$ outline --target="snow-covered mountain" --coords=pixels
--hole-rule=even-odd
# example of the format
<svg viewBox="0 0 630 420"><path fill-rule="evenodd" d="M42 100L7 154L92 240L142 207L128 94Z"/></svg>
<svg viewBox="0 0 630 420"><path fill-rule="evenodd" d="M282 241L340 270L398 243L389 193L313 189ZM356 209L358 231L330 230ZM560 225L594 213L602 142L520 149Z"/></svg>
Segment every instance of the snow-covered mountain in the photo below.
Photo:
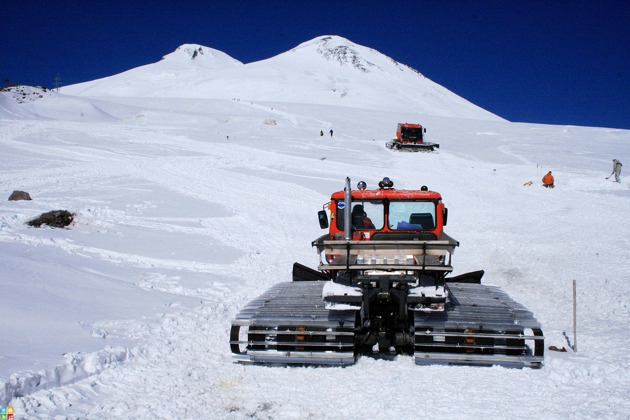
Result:
<svg viewBox="0 0 630 420"><path fill-rule="evenodd" d="M321 37L265 61L243 65L220 52L195 45L183 46L157 63L21 103L7 92L0 92L0 186L0 287L0 407L12 406L16 418L133 418L292 419L471 418L630 418L630 359L626 348L630 322L630 240L630 186L625 170L619 184L609 178L612 157L630 163L630 130L511 123L489 114L379 53L337 37ZM230 352L230 322L239 310L274 284L290 280L294 261L315 268L319 262L310 242L322 234L316 216L334 191L342 190L346 176L372 186L388 175L399 189L415 189L423 185L441 193L450 215L446 232L461 242L453 258L454 275L484 268L483 284L498 286L533 313L542 325L546 344L566 352L547 351L541 370L444 366L416 366L412 356L399 355L393 361L364 356L347 368L276 368L234 365ZM400 153L384 147L400 121L421 122L441 148L433 153ZM68 229L34 228L26 223L42 213L63 208L74 214L74 222ZM574 349L572 280L577 282L577 353ZM557 188L542 188L540 178L552 169ZM28 191L32 201L7 201L13 190Z"/></svg>
<svg viewBox="0 0 630 420"><path fill-rule="evenodd" d="M322 36L301 44L289 51L268 59L243 65L238 61L219 51L193 44L181 46L174 52L165 56L160 62L144 66L110 77L63 88L62 93L70 95L93 96L133 96L228 99L237 98L246 100L336 105L371 109L394 110L411 113L493 120L499 120L497 116L478 107L425 77L417 71L374 50L357 44L339 36Z"/></svg>
<svg viewBox="0 0 630 420"><path fill-rule="evenodd" d="M159 62L128 70L117 75L61 88L62 93L69 95L82 96L120 96L125 97L148 96L180 96L169 92L175 92L179 89L209 77L224 70L231 70L244 66L241 62L217 50L195 44L184 44L171 53L164 56Z"/></svg>

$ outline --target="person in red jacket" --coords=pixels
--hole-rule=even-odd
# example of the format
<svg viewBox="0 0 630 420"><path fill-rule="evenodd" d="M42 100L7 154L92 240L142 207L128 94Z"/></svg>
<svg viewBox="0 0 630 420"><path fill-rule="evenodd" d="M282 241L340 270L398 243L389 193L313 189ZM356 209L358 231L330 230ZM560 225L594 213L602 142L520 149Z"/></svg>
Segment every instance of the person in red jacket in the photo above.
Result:
<svg viewBox="0 0 630 420"><path fill-rule="evenodd" d="M548 188L554 188L554 178L551 171L550 171L542 178L543 186L544 186Z"/></svg>
<svg viewBox="0 0 630 420"><path fill-rule="evenodd" d="M354 228L361 229L376 229L370 218L366 214L362 205L356 205L352 211L352 224Z"/></svg>

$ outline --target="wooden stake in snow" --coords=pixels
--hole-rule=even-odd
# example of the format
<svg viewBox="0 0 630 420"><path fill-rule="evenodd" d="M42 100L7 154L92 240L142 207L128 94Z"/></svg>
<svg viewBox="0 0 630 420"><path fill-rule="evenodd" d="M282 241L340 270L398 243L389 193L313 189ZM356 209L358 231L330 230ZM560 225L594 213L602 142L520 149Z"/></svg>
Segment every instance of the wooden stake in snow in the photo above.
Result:
<svg viewBox="0 0 630 420"><path fill-rule="evenodd" d="M573 283L573 333L574 337L573 348L574 352L577 352L577 348L576 323L576 281L574 278Z"/></svg>

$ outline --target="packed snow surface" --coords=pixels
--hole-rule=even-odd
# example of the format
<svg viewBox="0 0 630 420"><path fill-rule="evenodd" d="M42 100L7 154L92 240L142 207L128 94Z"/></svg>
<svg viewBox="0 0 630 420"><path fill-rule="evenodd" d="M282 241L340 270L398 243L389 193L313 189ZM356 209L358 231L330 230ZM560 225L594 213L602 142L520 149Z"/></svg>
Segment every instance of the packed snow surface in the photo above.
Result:
<svg viewBox="0 0 630 420"><path fill-rule="evenodd" d="M242 65L206 47L185 46L144 72L151 77L162 71L166 81L138 85L143 67L116 76L119 89L127 79L129 91L100 91L100 80L72 88L22 105L0 92L0 182L5 199L0 201L0 299L0 406L13 406L16 418L279 418L286 419L473 418L630 418L630 359L627 343L630 332L630 185L622 170L621 184L608 179L614 158L630 163L630 130L509 123L448 94L431 98L444 112L417 107L386 107L400 91L385 92L379 75L366 103L382 103L381 109L344 100L370 84L367 77L386 65L355 44L324 47L320 38L265 62ZM334 191L343 190L346 175L373 188L386 175L401 189L417 189L423 185L441 193L450 213L446 232L462 243L453 256L454 275L484 268L483 283L498 286L533 312L542 325L548 347L565 348L566 352L547 351L541 370L415 365L411 355L389 360L365 357L347 368L267 367L233 364L228 343L230 321L245 304L276 283L290 280L293 261L316 267L319 258L309 242L321 235L316 215ZM175 91L178 71L188 78L215 71L234 72L238 87L225 97L160 94L165 84ZM311 49L304 57L344 67L337 73L315 69L311 78L303 78L305 97L285 91L263 96L282 85L279 63ZM399 122L421 123L441 149L432 153L395 152L384 147ZM25 224L45 211L67 209L76 215L70 228L32 228ZM331 77L347 78L348 95L332 100L321 84L332 83ZM249 91L240 71L254 65L261 67ZM577 344L573 335L573 279L577 285ZM33 201L7 201L13 189L29 192ZM540 178L552 169L557 188L542 188ZM202 92L215 82L197 79ZM187 81L180 91L193 92Z"/></svg>

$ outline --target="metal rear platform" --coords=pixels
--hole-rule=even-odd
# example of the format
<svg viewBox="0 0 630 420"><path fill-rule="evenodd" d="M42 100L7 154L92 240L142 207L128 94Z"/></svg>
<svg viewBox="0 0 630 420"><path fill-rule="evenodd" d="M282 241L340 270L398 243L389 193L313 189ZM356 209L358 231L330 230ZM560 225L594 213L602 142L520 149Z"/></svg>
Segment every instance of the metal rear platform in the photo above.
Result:
<svg viewBox="0 0 630 420"><path fill-rule="evenodd" d="M507 294L497 287L478 284L456 283L448 283L449 300L444 311L427 314L419 312L415 314L414 324L415 332L415 362L421 364L499 365L510 367L541 367L543 362L544 340L540 324L527 309L510 298Z"/></svg>

